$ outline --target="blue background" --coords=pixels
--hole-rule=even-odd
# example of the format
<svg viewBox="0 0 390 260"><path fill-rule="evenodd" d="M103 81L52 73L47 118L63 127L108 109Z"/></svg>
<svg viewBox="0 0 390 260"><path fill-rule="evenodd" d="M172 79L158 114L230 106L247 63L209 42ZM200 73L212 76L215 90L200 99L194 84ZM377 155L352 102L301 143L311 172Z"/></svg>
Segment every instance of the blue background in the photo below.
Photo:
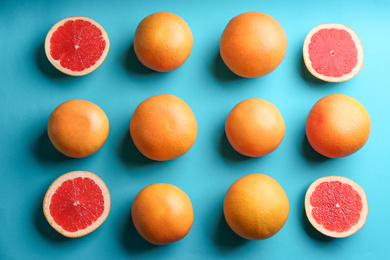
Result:
<svg viewBox="0 0 390 260"><path fill-rule="evenodd" d="M132 259L136 258L195 259L231 258L240 259L380 259L390 255L388 240L390 207L389 200L390 172L388 168L389 126L388 118L390 38L390 1L259 1L146 1L10 1L0 0L0 108L1 112L0 139L1 148L0 155L1 176L0 187L0 259ZM131 140L128 128L133 111L140 102L151 96L164 93L177 95L189 104L197 118L199 130L196 142L188 153L177 159L165 162L155 162L147 159L138 152ZM47 188L59 175L74 170L86 170L96 173L104 180L111 194L112 204L110 215L101 227L87 236L76 239L65 238L49 226L42 212L42 201ZM245 11L262 11L276 18L285 30L288 41L287 53L282 63L273 73L258 79L239 78L229 71L219 56L219 41L221 33L231 18ZM277 180L286 191L290 204L290 214L284 228L272 238L262 241L250 241L240 238L231 231L224 220L222 206L224 196L229 186L240 177L255 172L268 174ZM372 120L371 134L367 143L360 151L346 158L328 159L317 154L307 142L304 129L306 117L313 104L322 97L333 93L342 93L354 97L366 107ZM340 175L350 178L362 186L367 194L370 212L365 226L353 236L342 239L327 238L312 228L305 215L303 202L306 189L315 179L330 175ZM131 219L131 205L135 196L143 187L156 182L170 183L178 186L188 194L193 203L195 219L191 232L182 240L168 246L153 246L142 239L136 232ZM71 77L58 72L48 61L44 52L44 41L49 28L65 17L77 15L88 16L100 23L108 33L111 45L107 58L96 71L84 77ZM309 74L302 60L302 44L307 33L315 26L327 22L343 23L351 27L361 39L365 53L365 62L360 73L350 81L335 84L319 81ZM54 149L46 135L46 124L51 111L62 102L76 98L93 101L106 112L110 122L110 132L107 142L96 154L84 159L69 159ZM157 73L143 67L137 59L132 47L134 33L137 25L145 16L158 11L169 11L177 14L187 21L194 35L194 45L190 57L182 67L170 73ZM229 144L224 133L224 122L227 115L238 102L253 97L266 99L277 106L285 119L286 127L285 138L277 150L263 158L247 158L236 153Z"/></svg>

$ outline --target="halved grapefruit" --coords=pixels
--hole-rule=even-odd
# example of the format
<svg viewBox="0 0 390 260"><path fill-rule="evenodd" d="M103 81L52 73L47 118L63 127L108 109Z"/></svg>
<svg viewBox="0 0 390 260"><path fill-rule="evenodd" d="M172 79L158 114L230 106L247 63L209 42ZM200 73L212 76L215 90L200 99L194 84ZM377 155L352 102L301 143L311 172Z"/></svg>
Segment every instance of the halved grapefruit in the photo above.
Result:
<svg viewBox="0 0 390 260"><path fill-rule="evenodd" d="M354 31L346 25L334 23L327 23L316 26L308 33L305 39L303 47L303 56L306 67L312 75L322 80L330 82L340 82L349 80L359 73L363 65L364 59L364 54L362 45L360 40Z"/></svg>
<svg viewBox="0 0 390 260"><path fill-rule="evenodd" d="M69 237L81 237L95 230L104 222L108 215L110 210L110 197L108 189L102 180L96 175L90 172L84 171L72 171L61 176L52 183L45 195L43 205L44 215L51 226L57 231L63 235Z"/></svg>
<svg viewBox="0 0 390 260"><path fill-rule="evenodd" d="M357 184L348 178L337 176L329 176L318 179L311 184L306 193L305 200L305 206L306 214L310 222L317 230L325 235L336 238L347 237L357 232L365 224L368 213L368 205L367 198L363 189Z"/></svg>
<svg viewBox="0 0 390 260"><path fill-rule="evenodd" d="M107 55L109 48L109 39L107 34L103 27L95 21L86 17L78 16L76 17L68 17L58 22L51 28L46 37L45 44L45 49L46 55L49 60L57 69L66 74L74 76L80 76L85 75L91 72L101 65Z"/></svg>

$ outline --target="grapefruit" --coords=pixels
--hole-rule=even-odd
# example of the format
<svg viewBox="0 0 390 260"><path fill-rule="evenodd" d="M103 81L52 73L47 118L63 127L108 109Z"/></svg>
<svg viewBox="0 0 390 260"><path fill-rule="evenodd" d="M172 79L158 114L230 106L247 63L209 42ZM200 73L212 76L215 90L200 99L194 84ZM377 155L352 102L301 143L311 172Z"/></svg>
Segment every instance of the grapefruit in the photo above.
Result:
<svg viewBox="0 0 390 260"><path fill-rule="evenodd" d="M286 193L277 181L271 177L264 174L250 174L239 179L232 184L225 195L223 206L224 214L227 223L236 234L244 238L252 240L259 240L268 238L279 232L284 225L288 217L289 211L289 203Z"/></svg>
<svg viewBox="0 0 390 260"><path fill-rule="evenodd" d="M195 141L197 136L197 121L190 107L183 100L176 96L167 94L163 94L150 97L139 104L132 116L130 124L130 133L135 145L142 154L152 160L163 161L170 160L182 156L191 148Z"/></svg>
<svg viewBox="0 0 390 260"><path fill-rule="evenodd" d="M148 186L141 190L137 195L132 205L132 219L137 231L144 239L153 244L160 245L172 243L184 238L189 232L192 226L194 218L192 203L186 193L174 185L162 183L157 183Z"/></svg>
<svg viewBox="0 0 390 260"><path fill-rule="evenodd" d="M270 153L278 147L284 138L285 130L285 124L282 116L278 109L271 103L263 99L255 98L242 101L232 109L227 118L225 124L225 131L229 142L236 151L244 155L252 157L259 157Z"/></svg>
<svg viewBox="0 0 390 260"><path fill-rule="evenodd" d="M371 127L371 123L369 115L367 111L363 105L355 99L346 95L340 94L331 94L320 99L313 107L309 113L306 122L306 135L311 146L319 153L327 157L336 158L344 157L354 153L363 147L367 141L369 137Z"/></svg>
<svg viewBox="0 0 390 260"><path fill-rule="evenodd" d="M166 72L174 70L180 67L187 59L192 51L193 41L193 36L189 26L180 16L169 12L157 12L146 17L140 22L136 30L134 38L134 48L136 55L141 63L145 66L153 70L161 72Z"/></svg>
<svg viewBox="0 0 390 260"><path fill-rule="evenodd" d="M315 229L327 236L338 238L350 236L362 228L366 221L368 213L368 202L364 190L357 184L348 178L337 176L329 176L318 179L311 184L306 193L305 200L305 208L308 219Z"/></svg>
<svg viewBox="0 0 390 260"><path fill-rule="evenodd" d="M346 25L334 23L327 23L316 26L308 33L305 39L303 47L303 56L306 67L312 75L322 80L330 82L339 82L346 81L357 75L363 66L364 58L363 48L360 40L354 31Z"/></svg>
<svg viewBox="0 0 390 260"><path fill-rule="evenodd" d="M107 34L103 27L95 21L89 18L80 16L68 17L56 23L49 31L46 37L45 44L45 48L46 56L55 68L66 74L74 76L80 76L85 75L93 71L101 65L107 55L109 48L109 39Z"/></svg>
<svg viewBox="0 0 390 260"><path fill-rule="evenodd" d="M77 99L73 99L60 104L51 114L48 121L47 131L50 140L57 150L67 156L75 158L80 158L88 156L98 151L103 145L108 137L109 129L109 122L107 117L103 110L100 107L93 103L85 100Z"/></svg>
<svg viewBox="0 0 390 260"><path fill-rule="evenodd" d="M285 32L279 23L271 16L267 14L259 12L247 12L239 15L230 20L223 32L220 41L220 52L222 60L231 71L240 76L248 78L254 78L263 76L269 74L277 68L284 58L287 46L287 40Z"/></svg>
<svg viewBox="0 0 390 260"><path fill-rule="evenodd" d="M98 176L90 172L82 171L72 171L61 176L53 182L47 191L43 203L43 209L45 217L51 226L57 231L63 235L69 237L80 237L90 233L99 227L106 219L110 210L110 197L109 192L105 184Z"/></svg>

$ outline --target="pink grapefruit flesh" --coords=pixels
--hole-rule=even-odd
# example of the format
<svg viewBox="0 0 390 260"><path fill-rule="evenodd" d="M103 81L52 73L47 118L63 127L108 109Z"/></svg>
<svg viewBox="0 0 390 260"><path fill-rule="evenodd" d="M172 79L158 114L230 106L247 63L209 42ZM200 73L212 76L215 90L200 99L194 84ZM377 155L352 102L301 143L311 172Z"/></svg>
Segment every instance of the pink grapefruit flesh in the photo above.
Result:
<svg viewBox="0 0 390 260"><path fill-rule="evenodd" d="M77 76L85 75L91 72L101 65L107 55L109 48L109 40L106 32L102 26L92 19L85 17L68 17L58 22L51 28L46 37L45 44L45 52L49 60L57 69L66 74Z"/></svg>
<svg viewBox="0 0 390 260"><path fill-rule="evenodd" d="M356 232L365 224L368 212L368 205L366 196L364 190L357 184L348 178L336 176L330 176L321 178L312 183L307 191L305 199L305 206L306 214L311 224L320 232L328 236L338 238L350 236Z"/></svg>
<svg viewBox="0 0 390 260"><path fill-rule="evenodd" d="M53 182L49 188L45 196L43 206L45 216L51 226L60 233L68 237L78 237L83 236L93 231L97 228L104 222L108 215L110 210L110 196L107 188L103 181L97 176L91 172L79 171L74 171L63 175Z"/></svg>
<svg viewBox="0 0 390 260"><path fill-rule="evenodd" d="M330 82L340 82L348 80L354 77L361 69L363 65L364 59L363 47L358 37L354 31L345 25L332 23L325 24L322 24L312 29L305 38L303 49L303 56L306 67L310 71L312 75L322 80Z"/></svg>

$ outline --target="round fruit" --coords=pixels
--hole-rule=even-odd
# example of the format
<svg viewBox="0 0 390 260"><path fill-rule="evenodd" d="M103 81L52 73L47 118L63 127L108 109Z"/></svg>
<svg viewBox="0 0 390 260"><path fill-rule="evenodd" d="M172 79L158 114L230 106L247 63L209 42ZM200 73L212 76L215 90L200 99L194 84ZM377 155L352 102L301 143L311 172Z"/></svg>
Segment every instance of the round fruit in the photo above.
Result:
<svg viewBox="0 0 390 260"><path fill-rule="evenodd" d="M47 128L49 139L57 150L67 156L76 158L80 158L88 156L99 150L105 142L108 136L109 130L109 122L107 117L103 110L100 107L93 103L85 100L73 99L60 104L50 115Z"/></svg>
<svg viewBox="0 0 390 260"><path fill-rule="evenodd" d="M51 28L46 37L45 44L45 48L46 56L55 68L66 74L74 76L80 76L88 74L98 68L104 60L109 50L109 39L106 32L102 26L92 19L85 17L78 16L76 17L69 17L62 20L57 23Z"/></svg>
<svg viewBox="0 0 390 260"><path fill-rule="evenodd" d="M234 17L228 24L223 32L220 42L220 53L224 62L229 69L236 74L243 77L252 78L263 76L269 74L277 68L284 58L287 46L287 39L284 30L276 20L271 16L267 14L258 12L247 12Z"/></svg>
<svg viewBox="0 0 390 260"><path fill-rule="evenodd" d="M137 231L143 238L153 244L160 245L172 243L184 238L188 233L192 226L194 218L192 204L186 193L174 185L162 183L158 183L147 186L137 194L132 206L132 218Z"/></svg>
<svg viewBox="0 0 390 260"><path fill-rule="evenodd" d="M153 160L162 161L170 160L178 157L186 153L192 146L196 140L197 132L197 123L194 114L188 105L181 99L173 95L163 94L151 97L141 102L134 112L130 124L130 133L135 145L143 155Z"/></svg>
<svg viewBox="0 0 390 260"><path fill-rule="evenodd" d="M325 81L332 82L340 82L348 80L354 77L361 69L363 65L364 59L363 47L358 37L354 31L345 25L333 23L325 23L317 26L310 31L305 39L303 47L303 57L307 68L313 76Z"/></svg>
<svg viewBox="0 0 390 260"><path fill-rule="evenodd" d="M369 115L363 105L353 98L342 94L332 94L322 98L314 105L309 114L306 121L306 134L309 142L315 151L327 157L334 158L345 157L357 151L364 146L368 139L370 133L371 123Z"/></svg>
<svg viewBox="0 0 390 260"><path fill-rule="evenodd" d="M84 171L72 171L61 176L53 182L47 191L43 203L43 209L45 217L51 226L57 231L63 235L69 237L80 237L90 233L99 227L106 219L110 210L110 197L108 189L102 180L93 173Z"/></svg>
<svg viewBox="0 0 390 260"><path fill-rule="evenodd" d="M271 103L265 100L257 98L253 98L242 101L232 109L227 118L225 124L225 129L228 140L234 149L241 154L252 157L259 157L270 153L276 149L283 139L285 132L285 124L282 116L277 108Z"/></svg>
<svg viewBox="0 0 390 260"><path fill-rule="evenodd" d="M193 35L187 23L178 15L168 12L158 12L148 16L141 21L136 30L134 38L134 49L137 57L143 65L153 70L161 72L165 72L174 70L180 67L187 59L192 51L193 41Z"/></svg>
<svg viewBox="0 0 390 260"><path fill-rule="evenodd" d="M311 224L320 232L328 236L338 238L350 236L355 233L365 224L368 213L368 205L366 196L364 190L357 184L348 178L336 176L327 176L319 179L312 183L308 189L305 198L305 206L306 214Z"/></svg>
<svg viewBox="0 0 390 260"><path fill-rule="evenodd" d="M278 182L269 176L262 174L255 173L242 177L232 184L226 193L223 206L225 219L230 227L235 233L244 238L254 240L266 239L276 234L284 225L287 219L289 211L289 203L285 192Z"/></svg>

